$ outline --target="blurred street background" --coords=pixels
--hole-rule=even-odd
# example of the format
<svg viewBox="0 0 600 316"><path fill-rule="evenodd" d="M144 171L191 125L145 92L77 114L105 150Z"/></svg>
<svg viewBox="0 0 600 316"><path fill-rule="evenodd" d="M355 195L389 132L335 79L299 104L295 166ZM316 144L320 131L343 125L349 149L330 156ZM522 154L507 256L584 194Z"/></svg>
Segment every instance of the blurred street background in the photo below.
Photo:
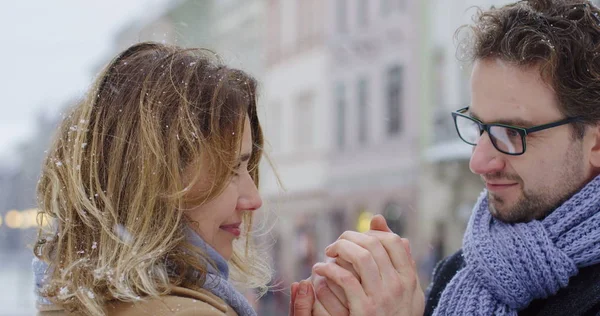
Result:
<svg viewBox="0 0 600 316"><path fill-rule="evenodd" d="M150 40L190 47L206 47L219 53L227 64L249 71L261 82L259 104L269 154L284 186L279 186L268 164L264 164L261 189L265 203L261 217L272 227L268 240L278 288L254 302L259 315L287 315L290 283L308 277L313 264L323 259L324 248L346 230L368 231L371 216L382 213L394 231L410 240L425 289L435 263L459 248L471 209L484 184L467 168L471 148L459 141L449 112L468 105L470 65L458 61L454 33L459 26L469 22L477 7L485 8L510 2L495 0L143 0L83 2L62 0L58 1L0 2L0 55L4 71L0 72L0 275L0 315L35 315L30 248L35 239L35 190L42 161L54 131L67 109L80 99L94 77L113 56L135 42Z"/></svg>

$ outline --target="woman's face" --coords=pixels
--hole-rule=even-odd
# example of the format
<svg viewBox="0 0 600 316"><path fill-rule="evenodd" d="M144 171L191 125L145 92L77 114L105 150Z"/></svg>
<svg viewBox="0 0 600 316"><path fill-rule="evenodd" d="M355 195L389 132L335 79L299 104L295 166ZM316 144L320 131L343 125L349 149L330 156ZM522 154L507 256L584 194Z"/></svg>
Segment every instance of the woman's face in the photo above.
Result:
<svg viewBox="0 0 600 316"><path fill-rule="evenodd" d="M241 152L238 156L239 160L236 171L222 193L207 203L194 207L188 207L184 214L195 224L191 227L210 245L227 260L231 259L233 248L233 240L239 237L243 212L256 210L261 207L262 203L258 190L248 170L248 164L252 153L253 141L250 126L250 121L246 117L242 141ZM211 185L206 177L202 177L195 186L190 189L189 195L201 194ZM189 166L185 174L193 174L195 170L190 170L195 166Z"/></svg>

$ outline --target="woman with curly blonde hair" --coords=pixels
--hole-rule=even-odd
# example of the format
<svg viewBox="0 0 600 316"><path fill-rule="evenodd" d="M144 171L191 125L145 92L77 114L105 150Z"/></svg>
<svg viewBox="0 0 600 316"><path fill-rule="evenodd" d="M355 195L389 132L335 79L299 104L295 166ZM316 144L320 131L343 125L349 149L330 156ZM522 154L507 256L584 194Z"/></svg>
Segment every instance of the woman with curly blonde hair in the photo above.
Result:
<svg viewBox="0 0 600 316"><path fill-rule="evenodd" d="M38 189L41 222L49 218L50 224L42 223L35 249L34 267L40 315L84 314L93 315L256 315L248 303L232 284L265 290L272 273L251 238L253 212L262 206L257 188L259 180L258 166L262 155L263 139L256 108L256 81L244 72L221 64L215 54L202 49L187 49L155 43L141 43L128 48L109 63L87 95L64 120L46 158Z"/></svg>

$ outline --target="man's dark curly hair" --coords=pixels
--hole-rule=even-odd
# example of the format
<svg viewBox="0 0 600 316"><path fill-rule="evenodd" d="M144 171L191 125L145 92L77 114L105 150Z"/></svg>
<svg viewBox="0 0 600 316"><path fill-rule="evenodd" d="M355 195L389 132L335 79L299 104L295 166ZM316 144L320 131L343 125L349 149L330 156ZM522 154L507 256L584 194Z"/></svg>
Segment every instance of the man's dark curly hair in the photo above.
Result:
<svg viewBox="0 0 600 316"><path fill-rule="evenodd" d="M474 23L460 28L459 34L466 29L469 35L461 40L468 41L460 46L469 48L466 56L472 61L489 58L497 58L522 67L539 66L542 77L556 92L561 112L568 117L582 117L581 123L574 124L576 134L580 139L585 133L585 124L595 124L600 122L600 10L589 1L575 0L524 0L498 8L493 7L486 11L479 11L474 18Z"/></svg>

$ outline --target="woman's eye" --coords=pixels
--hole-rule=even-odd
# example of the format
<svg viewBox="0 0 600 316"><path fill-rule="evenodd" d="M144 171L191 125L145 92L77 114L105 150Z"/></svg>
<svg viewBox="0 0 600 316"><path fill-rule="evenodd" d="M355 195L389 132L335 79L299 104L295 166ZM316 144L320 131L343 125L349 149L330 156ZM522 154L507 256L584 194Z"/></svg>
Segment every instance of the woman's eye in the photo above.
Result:
<svg viewBox="0 0 600 316"><path fill-rule="evenodd" d="M241 164L239 165L237 165L233 171L232 169L232 175L234 176L238 176L244 172L245 170L245 166Z"/></svg>

